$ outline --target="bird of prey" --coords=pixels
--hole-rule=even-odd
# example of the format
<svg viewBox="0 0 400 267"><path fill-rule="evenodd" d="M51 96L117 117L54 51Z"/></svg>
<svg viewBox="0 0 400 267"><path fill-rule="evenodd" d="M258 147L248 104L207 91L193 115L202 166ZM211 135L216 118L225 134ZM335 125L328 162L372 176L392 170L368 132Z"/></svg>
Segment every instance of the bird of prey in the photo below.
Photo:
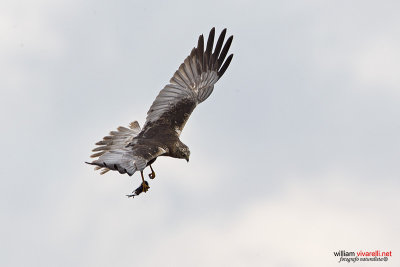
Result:
<svg viewBox="0 0 400 267"><path fill-rule="evenodd" d="M199 36L197 47L193 48L190 54L183 62L165 87L161 90L148 111L146 121L142 129L136 121L130 123L129 128L119 126L116 131L111 131L109 136L96 143L97 147L93 150L94 154L90 156L97 159L87 164L96 165L95 170L100 170L102 175L111 170L131 176L138 170L141 174L142 182L139 188L133 191L128 197L134 197L149 189L148 183L143 176L144 169L149 165L151 172L149 176L152 180L156 176L152 166L158 156L166 156L189 160L190 150L179 138L182 131L189 117L196 106L208 98L213 91L215 83L223 76L233 57L232 53L226 58L233 39L231 35L225 42L226 28L222 31L214 47L215 28L211 28L205 49L203 35Z"/></svg>

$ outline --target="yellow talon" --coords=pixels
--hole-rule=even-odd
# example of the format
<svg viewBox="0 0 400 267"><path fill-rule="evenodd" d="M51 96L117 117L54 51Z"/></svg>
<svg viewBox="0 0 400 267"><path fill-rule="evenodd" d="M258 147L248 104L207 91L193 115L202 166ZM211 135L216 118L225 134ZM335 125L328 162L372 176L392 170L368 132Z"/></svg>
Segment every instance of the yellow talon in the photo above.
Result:
<svg viewBox="0 0 400 267"><path fill-rule="evenodd" d="M141 171L142 183L143 192L147 192L150 187L149 188L148 184L144 179L143 175L143 171Z"/></svg>
<svg viewBox="0 0 400 267"><path fill-rule="evenodd" d="M143 190L143 192L147 192L150 187L149 187L147 183L143 182L142 184Z"/></svg>

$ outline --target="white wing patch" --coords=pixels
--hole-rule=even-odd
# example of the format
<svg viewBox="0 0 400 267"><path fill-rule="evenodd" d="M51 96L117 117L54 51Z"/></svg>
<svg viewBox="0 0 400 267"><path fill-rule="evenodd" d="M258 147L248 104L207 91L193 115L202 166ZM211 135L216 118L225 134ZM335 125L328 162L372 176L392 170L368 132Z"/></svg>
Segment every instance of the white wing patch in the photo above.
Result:
<svg viewBox="0 0 400 267"><path fill-rule="evenodd" d="M147 161L140 157L134 157L131 151L124 149L109 151L100 156L98 160L93 161L92 164L106 168L110 170L116 170L122 173L127 173L130 175L134 174L138 170L142 170L146 167Z"/></svg>
<svg viewBox="0 0 400 267"><path fill-rule="evenodd" d="M135 147L129 147L117 149L118 150L107 151L96 160L88 164L96 165L101 168L106 168L109 170L115 170L120 172L121 174L126 173L131 176L137 171L142 171L146 168L147 164L150 160L155 158L167 152L168 151L160 147L146 147L144 151L142 146L139 145L140 149L135 149Z"/></svg>

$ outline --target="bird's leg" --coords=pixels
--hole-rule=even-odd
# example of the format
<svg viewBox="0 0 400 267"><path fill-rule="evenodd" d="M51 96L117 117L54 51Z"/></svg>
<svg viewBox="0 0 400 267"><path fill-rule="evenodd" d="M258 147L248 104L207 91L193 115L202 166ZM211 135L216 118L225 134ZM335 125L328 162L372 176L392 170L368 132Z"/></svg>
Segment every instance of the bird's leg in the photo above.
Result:
<svg viewBox="0 0 400 267"><path fill-rule="evenodd" d="M156 176L156 175L151 165L149 165L150 168L152 172L149 174L150 179L154 179Z"/></svg>
<svg viewBox="0 0 400 267"><path fill-rule="evenodd" d="M143 192L147 192L150 187L149 187L147 182L144 180L143 171L141 171L142 182Z"/></svg>

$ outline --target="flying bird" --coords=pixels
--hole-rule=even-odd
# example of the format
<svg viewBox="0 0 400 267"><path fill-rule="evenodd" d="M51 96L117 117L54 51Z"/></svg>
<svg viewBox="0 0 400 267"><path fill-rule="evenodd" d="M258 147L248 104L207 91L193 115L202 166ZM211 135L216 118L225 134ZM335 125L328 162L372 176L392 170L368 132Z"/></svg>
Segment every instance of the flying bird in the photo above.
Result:
<svg viewBox="0 0 400 267"><path fill-rule="evenodd" d="M131 176L137 171L141 173L142 184L127 197L133 197L143 192L147 192L149 188L148 182L144 180L143 171L149 165L151 172L148 177L155 179L155 174L152 165L160 155L183 159L189 162L190 150L179 138L186 123L196 106L207 99L213 91L215 83L223 76L233 57L232 53L226 58L233 39L231 35L225 42L226 28L222 31L214 47L215 28L211 28L205 49L204 48L204 35L199 36L197 47L193 48L190 54L183 62L165 87L161 90L148 111L146 121L142 129L137 121L130 123L129 127L118 127L116 131L111 131L109 136L105 136L102 140L96 143L97 147L91 151L95 152L91 157L97 159L87 164L96 165L95 170L99 170L103 174L111 170Z"/></svg>

